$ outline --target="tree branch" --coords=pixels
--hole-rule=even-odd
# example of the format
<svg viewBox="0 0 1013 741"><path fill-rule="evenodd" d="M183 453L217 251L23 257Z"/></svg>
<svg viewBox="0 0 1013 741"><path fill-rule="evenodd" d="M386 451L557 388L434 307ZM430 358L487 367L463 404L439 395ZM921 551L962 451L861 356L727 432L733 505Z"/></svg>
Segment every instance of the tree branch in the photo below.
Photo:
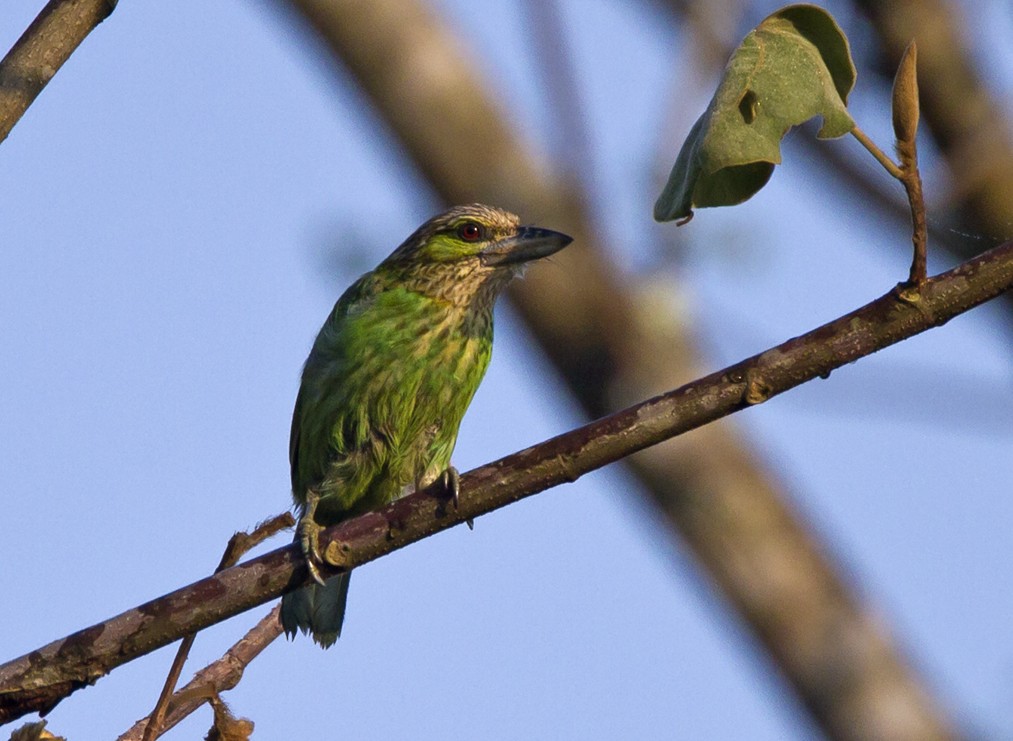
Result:
<svg viewBox="0 0 1013 741"><path fill-rule="evenodd" d="M159 722L158 736L164 734L213 697L238 685L248 664L283 632L279 618L280 607L276 606L266 615L220 658L199 671L189 683L174 693L168 703L167 711ZM140 741L154 713L139 720L116 741Z"/></svg>
<svg viewBox="0 0 1013 741"><path fill-rule="evenodd" d="M14 126L49 81L89 33L114 10L117 0L51 0L44 8L0 63L0 143L6 138Z"/></svg>
<svg viewBox="0 0 1013 741"><path fill-rule="evenodd" d="M179 693L174 693L175 687L196 637L195 632L183 637L153 711L148 715L148 727L144 730L142 741L152 741L169 728L164 723L170 700L179 698ZM230 538L219 564L215 571L217 573L236 564L242 556L250 550L284 529L292 528L296 523L291 513L287 512L258 524L251 533L237 532ZM216 687L217 693L229 689L235 684L227 688Z"/></svg>
<svg viewBox="0 0 1013 741"><path fill-rule="evenodd" d="M1013 246L1013 241L927 281L913 298L895 289L866 306L812 331L716 373L464 474L459 508L450 507L445 497L427 490L408 496L383 509L331 527L320 536L324 552L340 554L343 568L354 568L443 530L582 475L652 445L767 399L935 326L1013 288ZM306 584L308 575L298 545L292 544L228 569L0 665L0 723L34 711L47 712L71 692L92 683L117 666ZM837 707L841 715L825 719L837 738L883 738L897 730L897 718L905 718L910 736L923 739L952 737L953 733L924 709L910 704L920 693L891 691L911 680L883 676L898 669L879 652L866 651L868 636L850 636L847 642L830 632L820 642L832 642L836 660L833 672L823 672L818 658L826 646L797 643L779 661L801 674L816 669L806 701L813 708ZM777 569L764 573L766 594L774 599L795 599L794 584L779 581ZM856 724L848 702L867 701L871 695L882 715ZM863 626L878 641L871 619ZM790 624L771 628L787 631Z"/></svg>

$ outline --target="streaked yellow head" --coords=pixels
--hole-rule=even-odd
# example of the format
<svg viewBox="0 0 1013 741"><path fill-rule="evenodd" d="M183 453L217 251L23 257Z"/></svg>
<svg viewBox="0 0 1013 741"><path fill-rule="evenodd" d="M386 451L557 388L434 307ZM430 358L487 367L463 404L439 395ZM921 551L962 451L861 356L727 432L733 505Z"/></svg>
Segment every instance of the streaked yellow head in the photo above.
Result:
<svg viewBox="0 0 1013 741"><path fill-rule="evenodd" d="M455 207L429 220L418 229L381 264L379 270L412 290L460 305L471 304L476 300L490 305L498 293L525 263L554 253L572 241L568 235L536 227L521 226L517 216L504 210L481 204L470 204Z"/></svg>

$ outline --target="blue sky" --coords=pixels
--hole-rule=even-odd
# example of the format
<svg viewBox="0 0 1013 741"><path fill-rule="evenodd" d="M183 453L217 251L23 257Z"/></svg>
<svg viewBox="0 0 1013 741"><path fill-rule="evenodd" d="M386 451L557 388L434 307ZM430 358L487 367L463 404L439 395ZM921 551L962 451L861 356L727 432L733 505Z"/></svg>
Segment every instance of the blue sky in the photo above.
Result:
<svg viewBox="0 0 1013 741"><path fill-rule="evenodd" d="M230 534L288 507L287 436L301 363L332 302L356 275L379 261L439 205L344 79L272 2L123 3L61 70L0 148L0 485L7 569L0 570L0 658L9 659L200 577L214 567ZM327 727L346 738L808 738L815 731L685 552L651 518L631 480L615 466L433 538L355 572L344 637L327 653L305 640L273 644L225 699L257 724L256 738L300 737ZM990 737L1013 735L1013 565L1008 557L1013 518L1008 336L996 307L986 307L735 418L926 678L960 720ZM904 230L874 225L855 200L841 199L790 150L768 187L743 207L699 212L679 259L627 248L622 260L693 316L713 369L756 352L878 297L907 273ZM680 142L657 153L681 42L640 6L594 0L567 6L599 168L604 228L613 236L649 229L657 171L666 172ZM455 463L463 471L577 425L582 416L505 305L499 308L495 359L462 428ZM515 4L442 0L482 56L481 66L537 145L545 117ZM73 738L113 738L151 708L174 650L163 648L75 694L50 714L52 731ZM199 635L190 670L215 658L260 617L266 606ZM888 143L888 116L860 78L852 103L863 128ZM9 48L42 3L7 0L0 11L0 45ZM986 40L1010 19L994 1L975 17ZM203 711L166 737L195 738L211 723ZM1008 57L993 67L997 93L1010 90L1013 68ZM687 102L687 127L706 102L707 90L694 108Z"/></svg>

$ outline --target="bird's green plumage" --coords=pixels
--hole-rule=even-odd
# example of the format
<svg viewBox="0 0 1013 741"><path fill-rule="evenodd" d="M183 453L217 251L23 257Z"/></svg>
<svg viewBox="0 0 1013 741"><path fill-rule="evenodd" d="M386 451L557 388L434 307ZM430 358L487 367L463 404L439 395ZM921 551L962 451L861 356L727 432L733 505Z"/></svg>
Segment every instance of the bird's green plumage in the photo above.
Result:
<svg viewBox="0 0 1013 741"><path fill-rule="evenodd" d="M373 271L361 277L342 295L319 333L305 365L293 418L290 449L293 496L303 510L310 490L319 496L314 521L325 526L382 506L412 490L432 484L449 466L460 423L492 356L494 300L524 262L555 252L570 241L567 236L545 230L519 227L517 217L498 209L476 204L454 208L424 224ZM314 584L284 597L281 617L286 631L307 630L322 645L331 645L340 632L349 574L342 574L321 585Z"/></svg>

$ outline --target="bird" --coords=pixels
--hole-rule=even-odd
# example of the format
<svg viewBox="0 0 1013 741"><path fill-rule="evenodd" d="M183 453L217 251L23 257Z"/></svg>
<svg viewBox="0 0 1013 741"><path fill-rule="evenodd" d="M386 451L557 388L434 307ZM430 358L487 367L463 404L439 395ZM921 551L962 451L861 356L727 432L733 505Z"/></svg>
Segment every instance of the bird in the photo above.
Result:
<svg viewBox="0 0 1013 741"><path fill-rule="evenodd" d="M312 582L282 597L281 624L290 639L301 630L324 648L333 645L341 633L351 572L321 578L318 539L321 529L386 505L402 496L440 482L457 502L458 473L450 464L460 423L487 369L493 347L493 305L508 283L531 262L558 252L573 240L566 234L535 226L521 226L518 216L499 208L475 203L453 207L425 222L373 270L364 274L341 295L317 336L303 368L292 420L290 451L292 494L299 517L296 532Z"/></svg>

